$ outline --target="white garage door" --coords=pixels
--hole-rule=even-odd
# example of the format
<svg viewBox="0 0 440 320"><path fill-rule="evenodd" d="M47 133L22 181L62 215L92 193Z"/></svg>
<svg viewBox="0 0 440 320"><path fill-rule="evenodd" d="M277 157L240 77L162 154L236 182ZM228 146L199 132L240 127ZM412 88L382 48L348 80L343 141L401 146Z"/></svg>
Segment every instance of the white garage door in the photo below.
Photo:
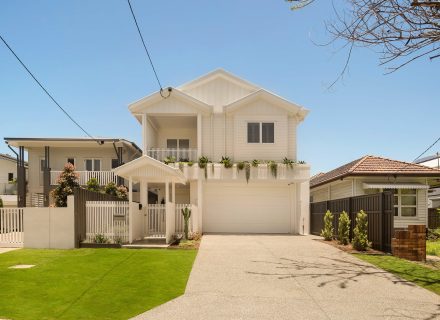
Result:
<svg viewBox="0 0 440 320"><path fill-rule="evenodd" d="M203 232L236 233L289 233L291 228L291 198L289 186L278 186L263 184L235 184L205 183L204 189Z"/></svg>

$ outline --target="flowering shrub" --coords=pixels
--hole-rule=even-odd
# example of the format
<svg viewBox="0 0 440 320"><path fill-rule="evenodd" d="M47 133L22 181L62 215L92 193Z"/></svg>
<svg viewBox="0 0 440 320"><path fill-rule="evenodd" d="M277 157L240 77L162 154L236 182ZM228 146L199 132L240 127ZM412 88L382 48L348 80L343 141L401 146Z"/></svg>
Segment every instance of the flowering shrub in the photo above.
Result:
<svg viewBox="0 0 440 320"><path fill-rule="evenodd" d="M75 171L75 167L71 163L67 163L64 167L63 172L59 176L57 180L58 186L50 192L52 197L53 197L55 206L58 207L67 207L67 196L73 194L75 187L79 187L78 178L79 180L79 175Z"/></svg>
<svg viewBox="0 0 440 320"><path fill-rule="evenodd" d="M128 188L122 185L121 185L117 187L116 194L117 197L123 200L128 200Z"/></svg>

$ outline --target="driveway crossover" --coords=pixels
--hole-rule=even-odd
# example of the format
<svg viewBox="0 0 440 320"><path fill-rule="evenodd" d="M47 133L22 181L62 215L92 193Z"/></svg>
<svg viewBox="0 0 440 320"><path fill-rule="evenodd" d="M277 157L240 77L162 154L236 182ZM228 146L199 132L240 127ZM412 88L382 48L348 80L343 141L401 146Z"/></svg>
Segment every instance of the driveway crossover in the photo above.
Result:
<svg viewBox="0 0 440 320"><path fill-rule="evenodd" d="M221 235L205 235L189 279L185 294L180 297L140 315L136 319L283 319L440 319L440 296L407 282L339 250L329 245L320 242L311 236Z"/></svg>

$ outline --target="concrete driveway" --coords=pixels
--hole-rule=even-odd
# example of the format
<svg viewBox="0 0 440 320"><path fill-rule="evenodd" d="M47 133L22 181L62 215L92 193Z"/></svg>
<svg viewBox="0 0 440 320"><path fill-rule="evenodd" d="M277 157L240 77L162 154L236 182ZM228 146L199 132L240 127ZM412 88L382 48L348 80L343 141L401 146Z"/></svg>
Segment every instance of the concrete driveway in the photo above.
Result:
<svg viewBox="0 0 440 320"><path fill-rule="evenodd" d="M138 319L322 319L440 319L440 296L407 282L357 259L326 244L317 241L311 236L222 235L205 235L203 239L184 295L136 317Z"/></svg>

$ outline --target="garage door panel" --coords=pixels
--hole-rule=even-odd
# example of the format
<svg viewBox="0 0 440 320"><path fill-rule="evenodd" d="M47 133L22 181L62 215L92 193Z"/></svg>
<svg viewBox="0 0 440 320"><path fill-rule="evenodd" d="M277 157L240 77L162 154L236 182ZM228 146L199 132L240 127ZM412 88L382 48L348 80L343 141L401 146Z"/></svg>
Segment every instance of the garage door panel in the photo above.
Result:
<svg viewBox="0 0 440 320"><path fill-rule="evenodd" d="M280 187L239 184L235 185L205 184L204 201L203 228L204 232L259 233L290 233L290 200L288 187Z"/></svg>

